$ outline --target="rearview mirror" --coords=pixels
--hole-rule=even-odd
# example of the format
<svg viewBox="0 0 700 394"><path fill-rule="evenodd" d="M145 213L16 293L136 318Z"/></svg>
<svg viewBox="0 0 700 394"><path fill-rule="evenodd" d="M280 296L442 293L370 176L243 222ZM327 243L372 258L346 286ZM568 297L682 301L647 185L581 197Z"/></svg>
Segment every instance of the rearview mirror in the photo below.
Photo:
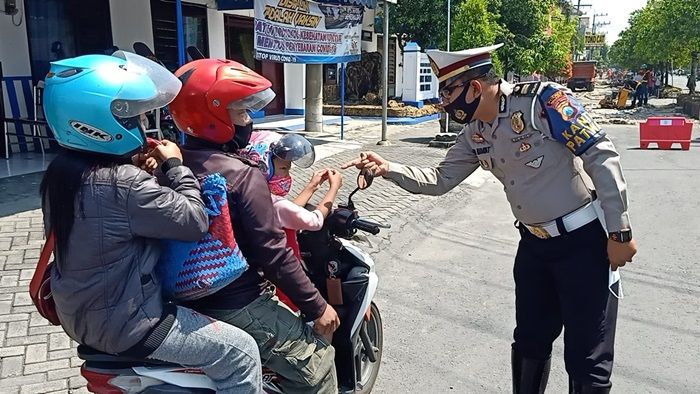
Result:
<svg viewBox="0 0 700 394"><path fill-rule="evenodd" d="M366 170L362 170L358 176L357 181L357 185L360 190L364 190L371 186L372 183L374 178L371 172Z"/></svg>

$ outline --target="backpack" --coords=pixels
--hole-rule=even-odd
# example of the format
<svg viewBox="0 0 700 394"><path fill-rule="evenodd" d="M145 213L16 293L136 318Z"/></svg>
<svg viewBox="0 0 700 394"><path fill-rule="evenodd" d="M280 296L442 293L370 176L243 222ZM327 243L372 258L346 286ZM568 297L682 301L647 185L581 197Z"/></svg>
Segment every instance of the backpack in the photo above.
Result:
<svg viewBox="0 0 700 394"><path fill-rule="evenodd" d="M195 300L214 293L236 280L248 269L248 264L237 244L233 230L227 197L227 187L226 180L219 172L205 176L200 181L203 199L209 218L209 228L206 235L197 242L189 242L170 240L162 241L162 252L155 270L161 280L164 297L179 301L188 301Z"/></svg>

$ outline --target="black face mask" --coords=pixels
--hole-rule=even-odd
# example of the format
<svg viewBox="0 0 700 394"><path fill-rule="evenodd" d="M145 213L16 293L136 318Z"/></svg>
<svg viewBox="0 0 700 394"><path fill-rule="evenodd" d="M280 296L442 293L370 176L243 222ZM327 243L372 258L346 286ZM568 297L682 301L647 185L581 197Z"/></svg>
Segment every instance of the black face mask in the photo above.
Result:
<svg viewBox="0 0 700 394"><path fill-rule="evenodd" d="M469 89L469 85L465 85L464 89L458 98L451 103L444 106L444 108L455 122L462 124L466 124L471 122L475 112L479 106L481 95L477 97L470 103L466 103L466 95Z"/></svg>
<svg viewBox="0 0 700 394"><path fill-rule="evenodd" d="M248 145L250 140L253 129L253 123L251 122L244 126L234 125L235 130L235 134L232 141L236 146L237 149L241 149Z"/></svg>

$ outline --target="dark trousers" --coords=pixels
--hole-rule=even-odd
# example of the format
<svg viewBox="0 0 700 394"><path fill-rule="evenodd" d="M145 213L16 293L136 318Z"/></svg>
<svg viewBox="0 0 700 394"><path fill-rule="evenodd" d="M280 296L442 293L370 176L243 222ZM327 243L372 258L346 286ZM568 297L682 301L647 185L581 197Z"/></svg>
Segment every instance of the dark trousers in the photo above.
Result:
<svg viewBox="0 0 700 394"><path fill-rule="evenodd" d="M568 234L544 240L537 238L521 226L521 238L514 266L514 276L516 288L516 324L513 347L522 357L538 360L549 358L553 343L564 327L565 359L566 369L572 381L602 387L609 387L613 362L615 329L617 313L617 300L608 289L607 237L599 221L595 221Z"/></svg>
<svg viewBox="0 0 700 394"><path fill-rule="evenodd" d="M633 99L632 103L632 107L636 107L638 103L638 105L648 105L648 99L649 91L648 86L645 82L641 82L639 86L636 89Z"/></svg>

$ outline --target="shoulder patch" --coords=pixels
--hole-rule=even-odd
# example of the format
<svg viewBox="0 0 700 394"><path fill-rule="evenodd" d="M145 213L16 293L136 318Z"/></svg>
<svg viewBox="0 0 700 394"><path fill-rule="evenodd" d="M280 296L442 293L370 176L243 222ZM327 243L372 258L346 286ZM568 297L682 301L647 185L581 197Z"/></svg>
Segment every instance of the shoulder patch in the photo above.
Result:
<svg viewBox="0 0 700 394"><path fill-rule="evenodd" d="M554 86L546 86L538 96L538 98L543 109L549 125L551 135L558 141L565 145L572 153L578 156L584 153L592 146L602 138L605 134L588 113L586 113L584 107L570 94L565 91Z"/></svg>
<svg viewBox="0 0 700 394"><path fill-rule="evenodd" d="M525 97L534 97L537 93L539 89L541 82L536 81L534 82L530 82L518 83L514 86L512 95L516 96Z"/></svg>

